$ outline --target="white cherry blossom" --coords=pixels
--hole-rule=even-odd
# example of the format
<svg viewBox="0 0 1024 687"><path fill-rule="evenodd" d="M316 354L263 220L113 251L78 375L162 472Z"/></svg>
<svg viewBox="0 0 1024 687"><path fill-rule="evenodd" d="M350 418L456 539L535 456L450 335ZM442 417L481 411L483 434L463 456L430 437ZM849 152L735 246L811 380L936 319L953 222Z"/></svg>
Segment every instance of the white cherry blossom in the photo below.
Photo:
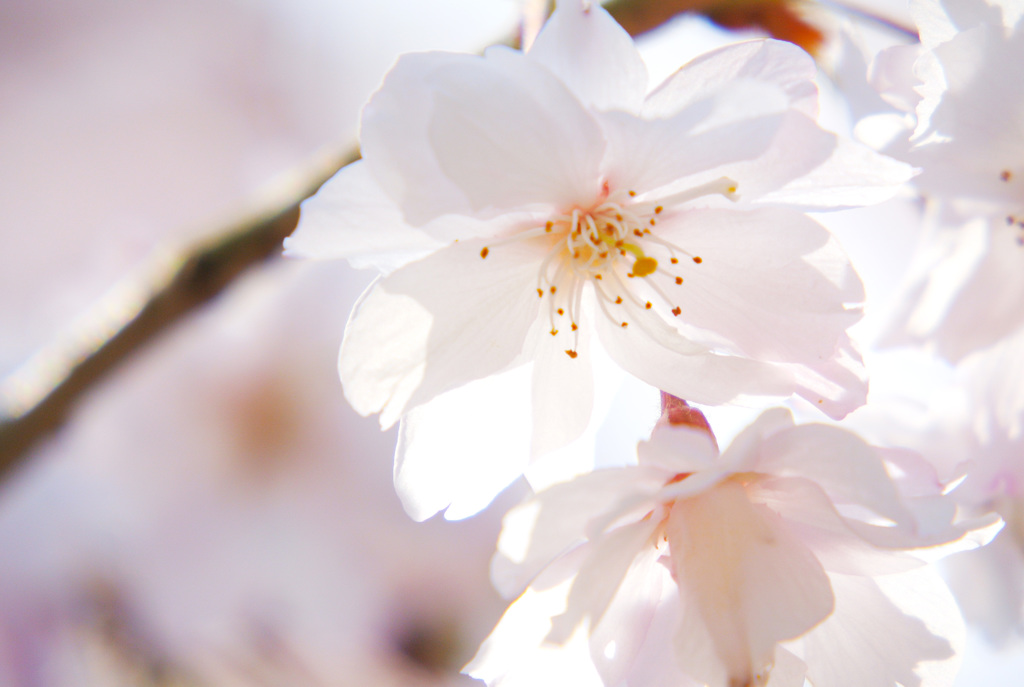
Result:
<svg viewBox="0 0 1024 687"><path fill-rule="evenodd" d="M491 685L518 686L536 661L564 643L588 642L590 659L605 685L708 685L715 687L812 684L816 687L851 685L950 685L963 627L949 592L912 549L947 545L965 536L984 542L996 529L992 519L958 523L956 510L927 464L915 454L878 450L847 430L825 425L794 425L788 410L768 410L721 454L708 432L690 425L660 424L639 448L639 465L597 471L543 491L507 515L491 575L505 596L520 595L466 670ZM540 613L546 619L523 626L522 619Z"/></svg>
<svg viewBox="0 0 1024 687"><path fill-rule="evenodd" d="M799 210L847 206L885 199L910 170L819 128L813 60L791 44L767 40L736 44L696 59L648 94L645 66L630 38L599 5L562 2L528 53L494 46L483 57L429 52L401 57L364 110L360 135L364 159L344 169L304 206L299 229L286 243L288 254L319 258L348 257L357 266L375 266L386 272L364 295L351 316L342 346L340 370L346 396L361 414L380 413L385 428L454 388L532 362L532 454L539 455L563 446L584 432L592 413L595 346L604 350L623 370L652 385L698 403L721 404L747 396L799 394L837 418L862 404L867 390L862 367L845 330L858 319L863 290L844 253L827 231ZM425 518L459 496L426 493L416 485L400 490L411 514Z"/></svg>
<svg viewBox="0 0 1024 687"><path fill-rule="evenodd" d="M1024 180L1024 72L1013 66L1024 63L1024 30L1020 2L922 0L914 4L925 49L916 65L923 99L917 108L918 128L903 158L922 169L914 183L929 202L930 224L902 306L895 315L890 343L921 342L931 344L944 356L955 362L974 350L989 345L1024 324Z"/></svg>

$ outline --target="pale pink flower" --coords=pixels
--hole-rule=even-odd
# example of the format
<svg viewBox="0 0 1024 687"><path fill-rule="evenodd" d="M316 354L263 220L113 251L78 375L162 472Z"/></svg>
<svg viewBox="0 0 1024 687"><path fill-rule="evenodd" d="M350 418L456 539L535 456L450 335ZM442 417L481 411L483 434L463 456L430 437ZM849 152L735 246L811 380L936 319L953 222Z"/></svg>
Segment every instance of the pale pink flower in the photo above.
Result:
<svg viewBox="0 0 1024 687"><path fill-rule="evenodd" d="M929 202L930 224L904 302L895 316L889 343L921 342L933 345L942 355L955 362L975 349L987 346L1024 324L1024 217L1024 73L1017 67L1024 62L1024 35L1020 3L975 1L955 2L923 1L914 4L925 50L916 64L923 98L917 108L918 126L904 159L922 170L914 183Z"/></svg>
<svg viewBox="0 0 1024 687"><path fill-rule="evenodd" d="M707 432L661 424L639 450L639 465L595 472L547 490L509 512L491 571L496 584L507 596L520 595L466 670L493 685L518 685L539 660L551 661L553 646L588 644L591 663L605 685L709 685L713 687L804 684L805 678L817 687L849 685L949 685L964 628L948 592L912 549L950 544L968 535L981 541L992 534L993 519L962 523L930 467L914 454L878 450L847 430L825 425L795 426L787 410L768 410L721 454ZM541 621L528 618L546 606Z"/></svg>
<svg viewBox="0 0 1024 687"><path fill-rule="evenodd" d="M285 243L289 254L320 258L343 258L388 272L360 299L348 324L339 365L347 398L361 414L380 413L385 428L453 388L532 362L532 451L535 456L563 446L582 433L592 413L594 348L599 344L622 369L650 384L698 403L721 404L745 395L801 395L837 418L863 403L866 387L860 360L845 331L858 318L862 287L839 245L824 228L797 210L854 205L888 198L910 169L838 138L818 127L814 62L790 43L753 40L698 57L648 94L646 68L630 38L600 6L563 1L528 53L494 46L482 57L432 52L402 57L362 113L362 160L344 169L304 206L299 230ZM415 485L400 490L411 514L427 517L458 496L430 494ZM402 445L397 473L409 466Z"/></svg>

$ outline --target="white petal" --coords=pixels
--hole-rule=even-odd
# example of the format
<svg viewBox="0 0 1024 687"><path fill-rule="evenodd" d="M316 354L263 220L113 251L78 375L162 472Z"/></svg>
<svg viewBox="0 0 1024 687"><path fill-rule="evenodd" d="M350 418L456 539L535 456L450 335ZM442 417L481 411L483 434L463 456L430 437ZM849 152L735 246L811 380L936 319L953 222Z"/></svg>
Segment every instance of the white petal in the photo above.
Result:
<svg viewBox="0 0 1024 687"><path fill-rule="evenodd" d="M585 632L579 632L564 646L547 644L543 640L550 626L549 618L564 609L568 584L539 592L529 589L510 607L463 671L485 682L492 687L531 687L548 684L571 684L575 687L602 687L602 682L590 659L590 652Z"/></svg>
<svg viewBox="0 0 1024 687"><path fill-rule="evenodd" d="M505 373L481 379L441 395L431 401L412 410L403 417L395 456L394 477L396 490L409 516L421 522L446 508L445 517L450 520L468 517L485 508L500 492L521 475L528 461L529 406L524 402L528 395L529 371L524 365Z"/></svg>
<svg viewBox="0 0 1024 687"><path fill-rule="evenodd" d="M909 165L879 154L856 142L836 136L834 150L826 160L807 173L758 199L764 203L782 203L809 208L837 208L876 204L892 198L914 175L914 169Z"/></svg>
<svg viewBox="0 0 1024 687"><path fill-rule="evenodd" d="M528 57L542 64L563 81L584 105L603 110L617 109L634 112L639 110L647 90L647 69L631 38L600 5L594 3L585 8L580 0L563 0L549 19L528 53Z"/></svg>
<svg viewBox="0 0 1024 687"><path fill-rule="evenodd" d="M589 328L583 328L574 339L552 336L544 325L538 344L534 347L533 384L532 391L533 425L531 455L538 456L563 447L583 434L590 422L594 404L594 376L590 352ZM565 347L567 340L573 341L572 358Z"/></svg>
<svg viewBox="0 0 1024 687"><path fill-rule="evenodd" d="M742 484L729 480L696 497L675 502L666 526L674 570L685 602L695 604L713 642L715 651L731 680L744 685L770 665L778 642L804 634L832 612L833 598L828 578L814 554L777 523L777 518L766 508L750 502ZM693 653L686 648L689 627L682 627L677 638L685 656ZM694 675L701 680L709 680L705 675Z"/></svg>
<svg viewBox="0 0 1024 687"><path fill-rule="evenodd" d="M868 390L867 374L862 357L854 347L849 337L844 334L839 340L836 352L832 358L818 361L813 364L788 364L784 366L792 373L795 384L795 392L833 419L842 419L848 414L866 403Z"/></svg>
<svg viewBox="0 0 1024 687"><path fill-rule="evenodd" d="M434 108L434 89L429 77L444 67L478 59L468 55L433 52L403 55L387 74L381 87L363 109L360 132L360 145L364 160L382 188L401 210L409 224L420 225L445 213L469 213L469 203L463 191L444 175L429 142L428 131Z"/></svg>
<svg viewBox="0 0 1024 687"><path fill-rule="evenodd" d="M284 241L285 255L318 259L347 258L356 269L371 266L386 272L425 255L440 247L440 243L425 233L406 224L399 209L378 185L363 161L358 161L344 168L322 186L316 195L302 203L300 220L296 231Z"/></svg>
<svg viewBox="0 0 1024 687"><path fill-rule="evenodd" d="M767 364L739 357L718 355L685 339L654 312L630 308L628 299L621 305L626 306L627 328L600 315L595 318L601 342L613 360L625 370L643 381L685 400L699 403L718 404L728 402L743 394L758 395L787 395L791 390L784 375Z"/></svg>
<svg viewBox="0 0 1024 687"><path fill-rule="evenodd" d="M506 596L518 595L542 569L559 556L583 541L592 520L614 507L617 502L655 493L664 481L661 471L633 467L599 470L542 491L531 500L509 511L504 520L498 550L491 567L492 580L499 591Z"/></svg>
<svg viewBox="0 0 1024 687"><path fill-rule="evenodd" d="M1001 532L989 545L977 550L961 553L950 557L943 562L943 569L965 617L970 624L980 627L988 639L996 645L1005 645L1024 624L1024 555L1012 532Z"/></svg>
<svg viewBox="0 0 1024 687"><path fill-rule="evenodd" d="M815 120L798 111L790 111L785 114L774 138L764 153L754 160L738 162L728 168L728 176L736 182L741 205L754 202L761 203L763 198L794 182L798 182L827 161L835 153L838 139L834 134L822 130ZM699 174L691 183L703 182L714 178ZM808 199L800 196L797 201L804 202ZM776 202L786 202L784 198ZM809 203L810 207L819 207Z"/></svg>
<svg viewBox="0 0 1024 687"><path fill-rule="evenodd" d="M791 43L773 40L755 40L727 46L702 55L683 67L651 93L644 105L643 112L644 117L666 117L674 114L693 103L712 96L719 90L740 82L777 86L786 96L789 106L815 118L817 114L817 88L814 82L816 68L812 58L805 52ZM751 109L761 107L757 102L751 102Z"/></svg>
<svg viewBox="0 0 1024 687"><path fill-rule="evenodd" d="M521 351L528 330L537 317L538 303L535 288L538 257L531 246L523 242L507 244L491 251L487 259L481 259L482 240L459 242L402 268L373 284L357 303L347 327L338 364L346 396L355 409L362 414L381 412L381 423L386 429L409 409L461 384L501 371L511 365Z"/></svg>
<svg viewBox="0 0 1024 687"><path fill-rule="evenodd" d="M612 188L633 190L639 193L655 190L689 176L700 174L704 177L717 178L731 172L730 165L738 161L756 159L768 149L782 122L781 114L771 113L756 117L746 111L740 121L730 121L722 114L720 101L693 106L670 118L649 120L620 112L607 113L599 116L609 144L605 165L605 174ZM737 92L744 100L753 94L738 88Z"/></svg>
<svg viewBox="0 0 1024 687"><path fill-rule="evenodd" d="M486 57L445 66L429 76L434 94L434 106L427 132L441 170L463 191L474 211L491 213L540 204L560 208L592 202L600 190L599 167L604 151L604 140L598 124L566 87L545 69L516 52L499 46L487 50Z"/></svg>
<svg viewBox="0 0 1024 687"><path fill-rule="evenodd" d="M845 254L826 229L803 214L781 209L766 209L750 212L708 209L685 212L658 222L659 234L702 260L699 265L683 258L680 265L656 272L652 279L662 278L687 323L717 333L744 355L764 360L812 363L832 357L845 330L860 318L860 312L846 309L844 304L861 302L864 289ZM685 283L675 286L669 273L682 276Z"/></svg>
<svg viewBox="0 0 1024 687"><path fill-rule="evenodd" d="M808 666L808 677L815 687L844 687L851 685L891 686L896 683L909 686L937 687L952 684L957 661L949 639L962 646L963 628L955 604L933 570L922 570L874 579L834 574L830 575L836 598L836 610L831 617L804 640L804 658ZM899 591L891 595L883 593L877 583L882 581ZM943 661L924 670L916 668L921 661ZM915 610L914 616L908 615L895 604L898 599L900 605ZM920 620L920 616L928 617L928 626ZM932 678L922 683L923 673Z"/></svg>
<svg viewBox="0 0 1024 687"><path fill-rule="evenodd" d="M1017 234L1005 227L996 226L987 228L982 241L987 240L987 249L980 261L963 283L950 304L941 322L932 335L937 342L939 351L948 359L956 361L973 351L989 345L1010 334L1024 323L1024 270L1020 270L1022 253Z"/></svg>

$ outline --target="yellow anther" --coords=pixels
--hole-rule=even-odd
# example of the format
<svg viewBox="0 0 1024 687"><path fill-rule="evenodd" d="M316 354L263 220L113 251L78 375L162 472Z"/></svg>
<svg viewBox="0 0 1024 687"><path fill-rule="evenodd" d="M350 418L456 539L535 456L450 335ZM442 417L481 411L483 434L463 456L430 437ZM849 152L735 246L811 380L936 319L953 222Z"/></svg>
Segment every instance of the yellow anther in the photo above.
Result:
<svg viewBox="0 0 1024 687"><path fill-rule="evenodd" d="M645 257L638 258L634 264L632 271L635 276L642 277L648 276L656 271L658 262L655 259L644 256Z"/></svg>

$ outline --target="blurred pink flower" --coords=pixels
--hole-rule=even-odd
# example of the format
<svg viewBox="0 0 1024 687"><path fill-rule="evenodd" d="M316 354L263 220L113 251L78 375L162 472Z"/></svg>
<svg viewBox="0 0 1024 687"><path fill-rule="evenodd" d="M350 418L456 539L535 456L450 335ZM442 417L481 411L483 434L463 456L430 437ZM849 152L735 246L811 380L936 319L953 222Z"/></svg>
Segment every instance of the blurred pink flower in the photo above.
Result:
<svg viewBox="0 0 1024 687"><path fill-rule="evenodd" d="M918 126L909 148L901 157L922 170L914 182L929 202L930 224L902 305L894 317L889 343L919 342L931 345L953 362L1006 336L1024 323L1024 218L1024 72L1011 66L1024 63L1024 24L1019 3L976 0L954 3L929 0L914 5L925 51L915 65L923 98L917 108Z"/></svg>

